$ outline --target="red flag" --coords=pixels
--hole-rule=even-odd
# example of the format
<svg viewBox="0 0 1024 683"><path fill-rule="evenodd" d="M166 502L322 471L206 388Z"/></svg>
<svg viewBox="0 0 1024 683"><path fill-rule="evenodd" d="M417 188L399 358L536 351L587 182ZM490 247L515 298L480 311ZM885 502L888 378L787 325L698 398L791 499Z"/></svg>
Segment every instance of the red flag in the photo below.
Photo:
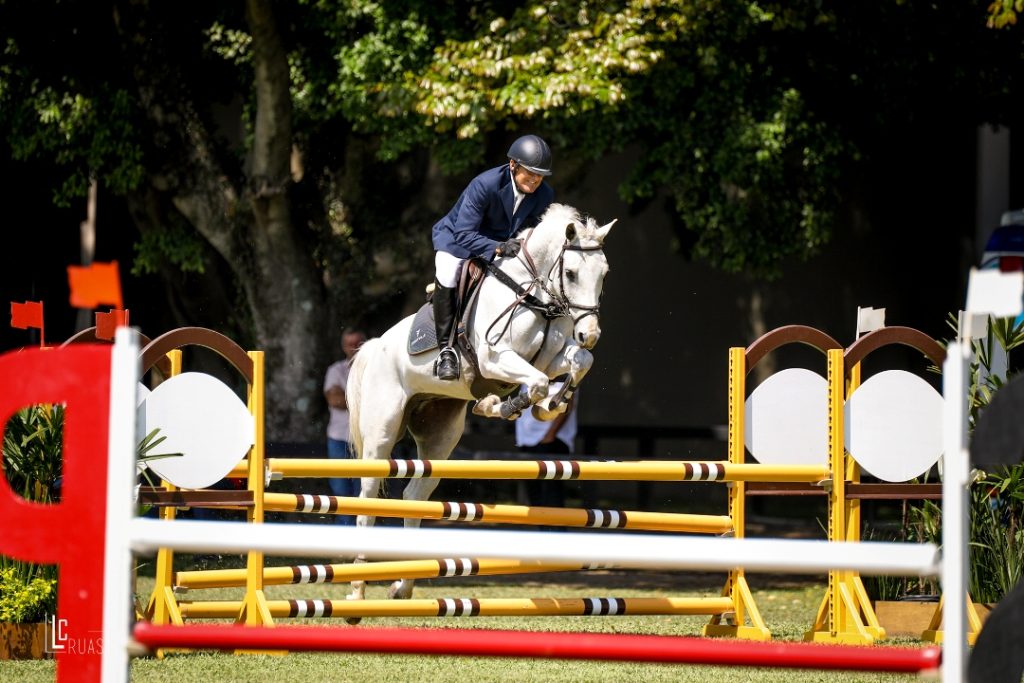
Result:
<svg viewBox="0 0 1024 683"><path fill-rule="evenodd" d="M32 328L37 329L43 329L43 302L37 302L11 303L11 326L15 328L24 329Z"/></svg>
<svg viewBox="0 0 1024 683"><path fill-rule="evenodd" d="M106 313L96 312L95 316L96 324L96 328L95 335L97 339L110 340L114 339L116 328L128 325L129 314L128 310L113 309Z"/></svg>
<svg viewBox="0 0 1024 683"><path fill-rule="evenodd" d="M117 261L106 263L95 262L88 266L67 266L71 294L70 299L71 306L77 308L95 308L102 304L110 305L118 309L123 308L121 287Z"/></svg>

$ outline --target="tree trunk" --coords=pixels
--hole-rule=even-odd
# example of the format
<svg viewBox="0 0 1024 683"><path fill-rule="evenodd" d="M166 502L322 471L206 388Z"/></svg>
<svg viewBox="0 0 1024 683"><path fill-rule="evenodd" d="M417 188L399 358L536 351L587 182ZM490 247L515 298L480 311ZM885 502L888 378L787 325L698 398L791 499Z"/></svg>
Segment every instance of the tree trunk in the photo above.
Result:
<svg viewBox="0 0 1024 683"><path fill-rule="evenodd" d="M257 108L249 185L254 223L251 234L253 276L242 281L255 326L256 339L267 356L267 433L277 439L311 440L320 436L317 428L324 401L318 400L321 375L327 368L317 353L324 331L320 327L325 296L317 280L315 265L291 219L288 191L292 145L292 117L289 69L286 52L268 0L247 0L246 13L253 37L253 57Z"/></svg>
<svg viewBox="0 0 1024 683"><path fill-rule="evenodd" d="M246 178L239 178L223 158L206 121L195 110L186 80L177 73L157 29L151 26L146 3L130 4L118 17L120 29L128 34L140 97L153 126L154 145L166 155L148 190L169 197L174 207L225 260L240 285L254 330L256 348L266 354L266 433L269 441L320 441L325 410L320 388L328 360L322 349L325 336L324 291L319 272L301 231L292 223L289 199L292 134L290 86L287 58L268 0L247 0L246 11L253 38L252 46L257 110ZM172 221L173 217L162 216L157 221Z"/></svg>

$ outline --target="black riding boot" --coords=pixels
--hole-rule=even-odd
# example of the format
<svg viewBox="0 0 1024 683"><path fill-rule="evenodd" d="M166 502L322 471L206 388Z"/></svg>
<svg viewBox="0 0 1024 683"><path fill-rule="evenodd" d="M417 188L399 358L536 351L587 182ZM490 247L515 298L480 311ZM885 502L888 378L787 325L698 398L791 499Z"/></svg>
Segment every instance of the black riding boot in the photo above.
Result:
<svg viewBox="0 0 1024 683"><path fill-rule="evenodd" d="M432 300L438 346L441 350L435 365L435 372L439 379L448 381L459 379L459 361L457 352L453 349L453 331L455 324L456 294L455 288L444 287L435 280L435 287Z"/></svg>

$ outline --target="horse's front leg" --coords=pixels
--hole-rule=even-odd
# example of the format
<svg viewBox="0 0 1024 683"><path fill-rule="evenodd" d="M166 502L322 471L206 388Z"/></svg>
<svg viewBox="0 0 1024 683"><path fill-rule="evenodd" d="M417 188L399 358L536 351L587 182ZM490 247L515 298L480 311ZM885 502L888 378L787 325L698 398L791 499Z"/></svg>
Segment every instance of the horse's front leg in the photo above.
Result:
<svg viewBox="0 0 1024 683"><path fill-rule="evenodd" d="M424 501L429 499L439 482L438 478L420 478L410 480L406 486L403 495L403 500L414 501ZM415 579L400 579L393 582L387 591L387 597L395 599L408 599L412 596L415 584ZM418 529L421 524L420 518L405 518L404 523L405 529Z"/></svg>
<svg viewBox="0 0 1024 683"><path fill-rule="evenodd" d="M542 399L547 395L549 382L548 376L535 368L512 349L505 347L486 346L480 354L478 359L482 375L488 378L525 386L525 396L529 399L529 403L534 403Z"/></svg>
<svg viewBox="0 0 1024 683"><path fill-rule="evenodd" d="M380 489L381 479L375 478L365 477L361 479L361 488L360 497L366 499L372 499L377 498ZM363 600L365 592L365 582L361 580L351 581L352 592L346 597L349 599L354 599ZM356 518L356 527L362 527L373 526L375 522L375 516L359 515ZM354 558L354 563L361 563L366 561L365 556L360 555ZM349 623L358 623L358 619L355 621Z"/></svg>
<svg viewBox="0 0 1024 683"><path fill-rule="evenodd" d="M573 393L592 366L594 358L590 351L577 345L573 344L565 347L562 352L557 355L547 369L548 376L569 375L568 379L559 390L553 392L533 406L533 413L536 418L543 421L550 421L565 411L569 400Z"/></svg>
<svg viewBox="0 0 1024 683"><path fill-rule="evenodd" d="M385 460L391 457L392 450L400 437L406 405L406 399L397 382L385 391L382 383L375 385L376 395L371 395L368 390L363 393L358 417L359 421L358 428L362 438L362 450L359 454L363 460ZM366 499L378 498L381 488L382 478L364 477L361 481L360 497ZM365 594L365 581L357 580L351 582L352 591L347 597L351 599L363 599ZM374 526L375 516L362 514L356 517L356 527L365 527ZM345 619L350 623L359 623L359 616ZM360 555L354 559L355 563L365 562L365 557Z"/></svg>
<svg viewBox="0 0 1024 683"><path fill-rule="evenodd" d="M522 410L533 405L533 402L524 388L520 388L519 392L508 397L504 397L494 394L489 394L475 403L472 409L472 413L479 416L496 419L515 420L520 416Z"/></svg>
<svg viewBox="0 0 1024 683"><path fill-rule="evenodd" d="M490 394L474 403L472 410L473 414L483 417L501 419L500 405L503 398L495 394Z"/></svg>

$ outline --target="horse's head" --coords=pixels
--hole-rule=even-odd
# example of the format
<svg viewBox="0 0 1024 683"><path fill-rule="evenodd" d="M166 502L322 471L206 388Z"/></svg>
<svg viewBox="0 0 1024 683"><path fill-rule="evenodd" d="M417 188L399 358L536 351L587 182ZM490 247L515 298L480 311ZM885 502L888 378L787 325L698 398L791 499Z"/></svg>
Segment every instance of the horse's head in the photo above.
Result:
<svg viewBox="0 0 1024 683"><path fill-rule="evenodd" d="M551 264L549 272L549 287L566 308L574 323L573 334L575 341L583 348L592 349L600 337L599 306L605 276L609 270L608 262L603 251L604 241L615 220L601 227L593 218L582 219L577 212L569 207L555 204L549 209L538 228L555 233L550 245L556 250L557 258Z"/></svg>

